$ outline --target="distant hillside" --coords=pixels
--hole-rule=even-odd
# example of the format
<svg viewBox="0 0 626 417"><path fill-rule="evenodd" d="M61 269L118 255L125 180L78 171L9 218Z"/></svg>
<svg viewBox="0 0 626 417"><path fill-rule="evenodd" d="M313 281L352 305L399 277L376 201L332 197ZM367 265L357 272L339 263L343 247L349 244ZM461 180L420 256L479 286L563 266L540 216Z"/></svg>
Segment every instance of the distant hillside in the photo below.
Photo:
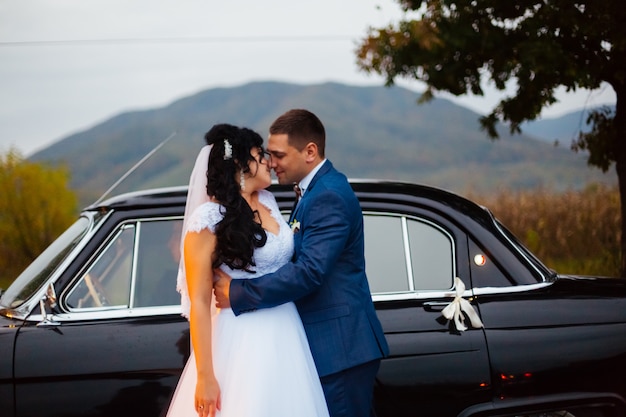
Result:
<svg viewBox="0 0 626 417"><path fill-rule="evenodd" d="M577 139L579 131L587 132L590 131L590 127L587 123L587 119L590 111L589 109L582 109L577 111L571 112L559 117L541 119L531 122L523 123L522 128L523 132L538 139L552 144L557 143L568 149L572 141ZM616 106L608 106L614 110Z"/></svg>
<svg viewBox="0 0 626 417"><path fill-rule="evenodd" d="M526 136L510 136L504 128L500 140L492 142L479 129L478 114L444 99L436 99L424 105L415 104L420 94L398 87L357 87L334 83L314 85L300 85L272 82L256 82L237 87L210 89L176 101L162 108L123 113L88 130L70 136L33 155L30 160L67 164L72 174L72 186L80 191L81 201L86 204L95 200L133 165L174 131L177 135L126 180L116 191L186 183L198 149L203 145L203 135L214 123L225 122L252 127L265 137L269 126L275 118L290 108L306 108L316 113L325 124L327 131L327 157L350 177L395 179L424 183L460 192L488 192L499 188L520 189L541 186L557 189L580 188L590 181L616 183L615 173L604 175L598 170L587 168L584 155L572 153L567 147L556 147Z"/></svg>

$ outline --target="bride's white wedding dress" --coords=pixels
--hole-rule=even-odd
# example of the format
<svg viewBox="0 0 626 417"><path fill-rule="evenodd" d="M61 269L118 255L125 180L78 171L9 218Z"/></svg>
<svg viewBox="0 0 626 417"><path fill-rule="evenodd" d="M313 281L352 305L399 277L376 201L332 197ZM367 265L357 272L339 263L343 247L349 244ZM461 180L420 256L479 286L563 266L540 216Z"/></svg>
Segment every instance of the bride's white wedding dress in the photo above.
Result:
<svg viewBox="0 0 626 417"><path fill-rule="evenodd" d="M300 317L294 304L288 303L272 308L262 309L235 317L231 309L222 309L213 318L213 359L215 372L221 391L221 411L216 414L222 417L310 417L328 416L327 406ZM252 279L274 271L290 260L293 252L293 233L281 216L273 196L267 191L261 191L258 196L261 203L270 209L273 217L281 226L277 235L268 232L266 245L254 251L255 274L222 266L224 270L234 278ZM197 415L194 406L196 379L195 359L192 352L179 381L168 412L170 417L193 417ZM199 231L206 228L214 231L216 225L222 218L219 204L209 202L198 207L191 216L188 231Z"/></svg>

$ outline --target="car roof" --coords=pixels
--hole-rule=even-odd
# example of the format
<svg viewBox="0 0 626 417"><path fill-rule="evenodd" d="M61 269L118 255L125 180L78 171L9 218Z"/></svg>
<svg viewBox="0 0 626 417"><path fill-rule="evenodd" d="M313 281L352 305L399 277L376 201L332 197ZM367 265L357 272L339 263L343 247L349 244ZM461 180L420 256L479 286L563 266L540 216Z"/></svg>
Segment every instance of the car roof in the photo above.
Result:
<svg viewBox="0 0 626 417"><path fill-rule="evenodd" d="M407 195L424 198L436 201L444 201L448 204L453 203L465 205L476 205L465 198L446 190L425 185L399 181L360 179L350 179L350 183L356 194L375 194L381 197ZM176 205L184 204L187 193L187 185L147 189L117 195L88 206L84 210L111 209L109 208L121 209L125 207L150 206ZM268 188L280 199L284 198L293 199L291 186L274 183Z"/></svg>
<svg viewBox="0 0 626 417"><path fill-rule="evenodd" d="M427 201L429 206L439 205L443 211L452 210L459 211L469 215L481 217L487 215L485 208L461 196L446 190L425 185L398 181L362 179L350 179L350 183L361 202L372 201L382 201L404 203L411 205L420 205ZM121 210L156 207L179 206L185 204L187 190L187 186L168 187L149 189L121 194L93 204L86 207L84 211L108 211L112 209ZM273 183L269 188L275 195L279 203L286 201L292 201L294 196L291 186Z"/></svg>
<svg viewBox="0 0 626 417"><path fill-rule="evenodd" d="M107 211L111 209L120 210L129 209L169 206L177 206L185 204L187 192L187 186L177 186L175 187L168 187L149 189L120 194L87 206L83 211Z"/></svg>

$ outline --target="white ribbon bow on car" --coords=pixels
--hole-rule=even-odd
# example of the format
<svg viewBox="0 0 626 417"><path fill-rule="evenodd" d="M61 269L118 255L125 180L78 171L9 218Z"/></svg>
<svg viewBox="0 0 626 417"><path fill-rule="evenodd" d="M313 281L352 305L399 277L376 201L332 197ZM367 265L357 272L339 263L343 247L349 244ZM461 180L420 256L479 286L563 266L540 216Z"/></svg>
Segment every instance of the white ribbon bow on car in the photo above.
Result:
<svg viewBox="0 0 626 417"><path fill-rule="evenodd" d="M467 315L470 320L472 327L478 328L483 327L483 324L475 310L467 300L462 298L466 287L459 277L455 277L455 285L456 295L453 301L442 310L442 314L446 319L450 320L454 319L455 327L460 331L464 331L468 328L464 325L465 319L463 312Z"/></svg>

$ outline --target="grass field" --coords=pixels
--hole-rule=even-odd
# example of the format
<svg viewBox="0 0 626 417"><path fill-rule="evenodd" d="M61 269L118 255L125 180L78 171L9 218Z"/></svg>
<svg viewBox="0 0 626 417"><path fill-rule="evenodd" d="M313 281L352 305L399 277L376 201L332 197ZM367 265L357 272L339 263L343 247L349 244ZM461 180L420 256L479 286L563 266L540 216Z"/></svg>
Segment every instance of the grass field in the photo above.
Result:
<svg viewBox="0 0 626 417"><path fill-rule="evenodd" d="M621 236L619 194L617 187L608 187L600 185L592 185L581 191L573 191L561 193L553 193L547 190L538 190L522 192L501 192L489 197L470 196L470 198L488 207L501 222L505 225L534 253L549 267L563 274L597 275L604 276L619 276L620 255L619 244Z"/></svg>

